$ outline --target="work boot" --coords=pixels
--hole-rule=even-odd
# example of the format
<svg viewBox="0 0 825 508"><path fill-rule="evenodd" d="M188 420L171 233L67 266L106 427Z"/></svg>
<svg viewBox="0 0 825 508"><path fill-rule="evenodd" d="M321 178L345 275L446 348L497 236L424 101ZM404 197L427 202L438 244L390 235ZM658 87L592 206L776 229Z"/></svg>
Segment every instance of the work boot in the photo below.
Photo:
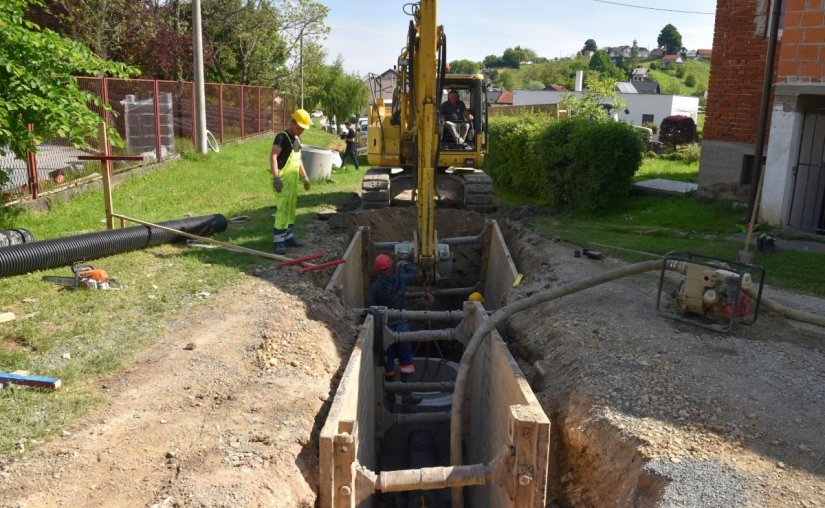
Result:
<svg viewBox="0 0 825 508"><path fill-rule="evenodd" d="M275 248L275 254L278 255L286 255L286 249L284 245L276 245Z"/></svg>
<svg viewBox="0 0 825 508"><path fill-rule="evenodd" d="M292 241L288 240L286 245L289 247L293 247L297 248L304 247L304 243L298 241L294 239Z"/></svg>

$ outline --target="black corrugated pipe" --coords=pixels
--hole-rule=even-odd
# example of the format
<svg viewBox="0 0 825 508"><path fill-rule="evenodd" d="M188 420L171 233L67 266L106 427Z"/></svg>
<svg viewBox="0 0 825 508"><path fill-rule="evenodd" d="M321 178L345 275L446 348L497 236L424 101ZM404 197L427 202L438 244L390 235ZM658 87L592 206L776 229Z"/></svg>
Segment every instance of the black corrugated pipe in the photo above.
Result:
<svg viewBox="0 0 825 508"><path fill-rule="evenodd" d="M153 246L182 239L178 234L145 226L133 227L97 232L14 245L0 249L0 277L12 276L60 266L67 266L79 261L83 261ZM158 223L159 225L202 236L207 236L226 230L228 222L224 215L216 214Z"/></svg>

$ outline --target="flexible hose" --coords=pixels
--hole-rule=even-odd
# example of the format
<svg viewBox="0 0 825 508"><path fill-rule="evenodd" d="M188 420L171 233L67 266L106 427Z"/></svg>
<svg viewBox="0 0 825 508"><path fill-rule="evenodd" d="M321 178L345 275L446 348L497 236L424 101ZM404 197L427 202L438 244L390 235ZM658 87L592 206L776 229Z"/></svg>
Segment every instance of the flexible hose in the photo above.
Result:
<svg viewBox="0 0 825 508"><path fill-rule="evenodd" d="M760 301L760 305L789 319L825 327L825 316L816 315L795 309L789 307L770 299L762 294ZM755 300L758 295L757 291L752 288L744 288L746 294Z"/></svg>
<svg viewBox="0 0 825 508"><path fill-rule="evenodd" d="M174 233L141 225L127 228L103 231L10 246L0 249L0 277L12 276L60 266L67 266L79 261L84 261L179 240L180 236ZM228 222L224 215L209 215L159 223L161 225L190 233L205 236L226 230Z"/></svg>

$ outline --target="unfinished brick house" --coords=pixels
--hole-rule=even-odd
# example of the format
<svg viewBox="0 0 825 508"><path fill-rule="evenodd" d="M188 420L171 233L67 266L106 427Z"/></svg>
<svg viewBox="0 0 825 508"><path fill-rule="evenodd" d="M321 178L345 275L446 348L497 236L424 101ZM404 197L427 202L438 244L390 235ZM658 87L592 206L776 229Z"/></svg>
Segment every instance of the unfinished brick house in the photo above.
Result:
<svg viewBox="0 0 825 508"><path fill-rule="evenodd" d="M773 76L771 117L766 148L766 161L759 221L778 226L825 234L825 76L825 0L776 0L784 3L777 57ZM751 173L766 61L771 0L718 0L708 101L699 179L699 196L747 202L751 188Z"/></svg>

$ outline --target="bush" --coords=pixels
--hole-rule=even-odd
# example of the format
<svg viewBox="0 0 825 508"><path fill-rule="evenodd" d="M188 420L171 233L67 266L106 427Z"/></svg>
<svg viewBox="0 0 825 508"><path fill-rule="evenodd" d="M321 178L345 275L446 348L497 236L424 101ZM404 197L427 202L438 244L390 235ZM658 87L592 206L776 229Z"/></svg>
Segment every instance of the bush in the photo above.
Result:
<svg viewBox="0 0 825 508"><path fill-rule="evenodd" d="M654 70L658 70L659 68L659 63L655 61L654 61L649 64L649 69Z"/></svg>
<svg viewBox="0 0 825 508"><path fill-rule="evenodd" d="M642 125L645 127L649 128L652 130L654 134L657 134L659 130L659 126L653 122L644 122Z"/></svg>
<svg viewBox="0 0 825 508"><path fill-rule="evenodd" d="M701 151L701 145L698 143L691 143L686 145L680 146L678 151L682 156L682 160L687 163L692 163L700 161Z"/></svg>
<svg viewBox="0 0 825 508"><path fill-rule="evenodd" d="M680 66L679 68L678 66L675 72L675 76L678 78L683 78L685 73L684 68Z"/></svg>
<svg viewBox="0 0 825 508"><path fill-rule="evenodd" d="M589 213L605 211L616 206L629 194L633 176L641 165L643 145L638 135L629 124L614 122L598 122L581 118L553 121L531 117L515 118L495 118L491 123L490 133L492 150L485 163L485 167L497 183L529 196L536 197L549 202L559 209Z"/></svg>
<svg viewBox="0 0 825 508"><path fill-rule="evenodd" d="M695 76L691 74L685 78L685 83L684 81L685 86L690 87L695 87L697 82Z"/></svg>
<svg viewBox="0 0 825 508"><path fill-rule="evenodd" d="M695 142L697 137L696 132L696 123L691 117L680 115L673 115L664 118L660 126L659 141L665 144L673 146Z"/></svg>

